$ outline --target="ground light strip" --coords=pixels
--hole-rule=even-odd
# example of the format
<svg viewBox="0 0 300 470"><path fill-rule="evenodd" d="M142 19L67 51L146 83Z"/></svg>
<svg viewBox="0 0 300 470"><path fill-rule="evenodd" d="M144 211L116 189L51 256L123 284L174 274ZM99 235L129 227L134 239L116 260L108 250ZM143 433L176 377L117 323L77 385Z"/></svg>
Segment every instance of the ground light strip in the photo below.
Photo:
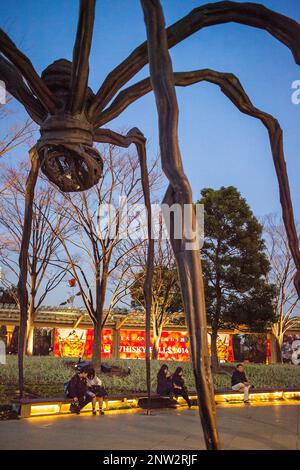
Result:
<svg viewBox="0 0 300 470"><path fill-rule="evenodd" d="M42 404L24 404L20 406L23 408L27 408L21 411L21 417L31 417L49 415L55 415L69 413L70 404L58 401L57 403ZM250 402L255 402L283 400L298 398L300 398L300 391L284 392L286 391L278 391L274 392L266 392L252 393L250 396ZM103 408L107 410L120 410L138 408L138 399L129 399L125 398L118 400L106 400L103 405ZM219 394L215 395L215 404L243 402L243 394L234 394L226 393L224 394ZM87 412L93 410L90 402L81 412ZM184 400L181 397L177 400L180 405L185 404ZM194 395L190 396L190 400L196 400L196 396Z"/></svg>

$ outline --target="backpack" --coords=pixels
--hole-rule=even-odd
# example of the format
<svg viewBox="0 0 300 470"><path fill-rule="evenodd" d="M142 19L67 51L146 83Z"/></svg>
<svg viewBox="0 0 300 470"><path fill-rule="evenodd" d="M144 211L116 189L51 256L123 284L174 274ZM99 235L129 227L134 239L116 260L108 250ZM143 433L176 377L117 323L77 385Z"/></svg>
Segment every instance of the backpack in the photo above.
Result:
<svg viewBox="0 0 300 470"><path fill-rule="evenodd" d="M69 380L67 383L66 381L63 385L64 391L65 396L68 397L69 397L69 389L68 391L69 384Z"/></svg>

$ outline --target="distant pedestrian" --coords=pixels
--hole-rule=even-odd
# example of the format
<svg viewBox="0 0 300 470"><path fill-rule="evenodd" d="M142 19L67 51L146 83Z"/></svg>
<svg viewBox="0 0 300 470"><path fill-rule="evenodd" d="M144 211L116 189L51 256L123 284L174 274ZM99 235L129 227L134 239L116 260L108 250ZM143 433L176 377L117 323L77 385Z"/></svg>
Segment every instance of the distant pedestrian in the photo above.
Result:
<svg viewBox="0 0 300 470"><path fill-rule="evenodd" d="M157 393L161 396L168 396L172 399L174 395L172 383L172 377L166 364L163 364L160 369L157 375Z"/></svg>
<svg viewBox="0 0 300 470"><path fill-rule="evenodd" d="M244 393L244 403L249 403L249 392L251 387L245 374L244 369L242 364L237 364L237 365L232 375L231 380L232 390Z"/></svg>
<svg viewBox="0 0 300 470"><path fill-rule="evenodd" d="M177 368L174 373L172 378L173 388L175 398L181 397L185 398L184 399L187 403L189 408L191 408L191 402L189 398L188 391L184 381L183 374L183 370L181 367L177 367Z"/></svg>

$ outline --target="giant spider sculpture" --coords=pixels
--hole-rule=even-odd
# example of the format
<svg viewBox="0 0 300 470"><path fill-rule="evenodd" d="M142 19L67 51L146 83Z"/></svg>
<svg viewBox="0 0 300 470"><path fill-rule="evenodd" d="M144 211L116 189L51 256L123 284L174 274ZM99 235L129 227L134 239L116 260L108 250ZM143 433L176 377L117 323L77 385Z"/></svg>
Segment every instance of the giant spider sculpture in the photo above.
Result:
<svg viewBox="0 0 300 470"><path fill-rule="evenodd" d="M272 153L278 181L283 218L291 251L297 270L295 285L300 296L300 255L283 149L282 131L276 119L255 107L251 102L238 79L234 75L206 69L187 72L173 72L168 50L197 31L212 25L233 22L264 29L289 48L292 52L296 63L300 65L300 25L295 21L258 4L224 1L200 6L166 29L161 6L159 0L141 0L144 12L148 41L139 46L107 76L95 95L88 86L88 64L93 31L95 0L81 0L78 25L72 61L58 60L45 69L40 77L27 57L21 53L4 31L0 29L0 79L6 83L7 90L23 105L31 117L40 127L41 136L31 153L32 167L27 184L23 237L20 255L20 277L18 286L20 302L20 340L22 330L26 329L27 301L26 278L26 264L31 225L33 194L39 166L46 176L63 191L79 191L86 190L98 182L102 171L102 157L93 146L94 142L107 143L123 147L135 144L140 158L144 196L148 211L148 231L151 236L151 219L149 189L144 135L135 127L124 136L102 127L123 112L129 105L153 89L155 94L158 112L162 167L169 181L169 186L165 198L166 203L192 204L192 192L183 168L177 137L178 110L175 90L175 86L186 86L205 81L216 84L241 112L261 120L268 131ZM190 340L194 372L199 403L199 411L206 443L208 449L219 449L219 444L214 405L212 384L208 352L204 295L200 259L196 251L185 249L188 238L185 232L182 240L175 239L171 223L170 236L178 266ZM150 236L148 248L148 265L144 289L146 301L147 376L148 396L150 396L150 336L151 280L153 268L153 242ZM151 78L147 78L127 88L121 88L146 65L149 60ZM19 341L20 353L25 342ZM193 216L190 224L196 224Z"/></svg>

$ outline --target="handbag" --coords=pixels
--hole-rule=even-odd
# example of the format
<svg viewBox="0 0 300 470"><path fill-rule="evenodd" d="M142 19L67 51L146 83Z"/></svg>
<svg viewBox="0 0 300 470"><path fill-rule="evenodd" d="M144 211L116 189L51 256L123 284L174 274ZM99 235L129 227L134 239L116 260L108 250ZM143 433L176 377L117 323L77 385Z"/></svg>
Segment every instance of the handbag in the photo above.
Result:
<svg viewBox="0 0 300 470"><path fill-rule="evenodd" d="M70 412L73 413L78 413L79 409L80 411L80 406L78 402L72 402L70 405Z"/></svg>
<svg viewBox="0 0 300 470"><path fill-rule="evenodd" d="M107 395L107 391L106 390L103 386L97 385L93 385L91 389L91 390L95 395L99 397L103 397Z"/></svg>

